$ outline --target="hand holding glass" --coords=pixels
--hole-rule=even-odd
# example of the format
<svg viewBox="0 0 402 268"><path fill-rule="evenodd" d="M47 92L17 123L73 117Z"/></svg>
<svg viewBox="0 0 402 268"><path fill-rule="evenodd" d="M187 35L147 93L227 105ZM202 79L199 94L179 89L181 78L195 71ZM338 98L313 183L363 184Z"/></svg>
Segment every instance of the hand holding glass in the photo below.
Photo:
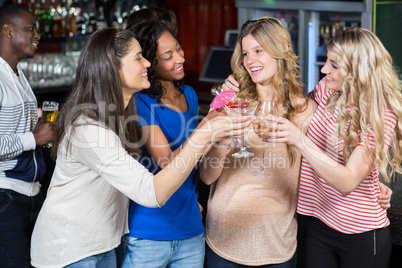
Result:
<svg viewBox="0 0 402 268"><path fill-rule="evenodd" d="M239 98L235 97L235 98L224 106L226 112L229 116L248 115L253 115L258 105L258 101L250 100L251 99ZM240 143L240 151L237 153L232 154L233 157L239 158L246 157L250 157L254 155L253 153L249 152L246 150L246 146L244 144L244 140L245 139L241 138Z"/></svg>
<svg viewBox="0 0 402 268"><path fill-rule="evenodd" d="M59 103L58 103L54 101L44 101L42 107L42 122L44 123L51 122L55 122L58 113ZM52 143L51 142L46 145L43 146L46 148L50 148L52 147Z"/></svg>

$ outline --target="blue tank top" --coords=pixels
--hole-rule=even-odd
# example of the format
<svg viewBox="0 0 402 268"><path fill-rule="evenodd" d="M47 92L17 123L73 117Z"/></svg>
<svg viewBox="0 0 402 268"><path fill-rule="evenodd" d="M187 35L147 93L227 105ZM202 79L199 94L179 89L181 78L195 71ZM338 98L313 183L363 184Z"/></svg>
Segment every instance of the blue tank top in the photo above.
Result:
<svg viewBox="0 0 402 268"><path fill-rule="evenodd" d="M204 232L204 227L202 223L199 207L197 201L198 196L196 192L196 172L195 168L183 184L161 208L147 208L132 201L130 201L129 213L128 218L130 231L129 236L137 238L152 240L174 240L183 239L196 236ZM185 86L184 91L184 95L188 104L188 110L182 113L177 112L172 110L156 99L145 94L139 92L134 95L135 97L140 126L154 125L158 125L164 134L170 145L172 151L176 150L190 135L199 123L197 95L192 87ZM140 161L151 173L156 174L160 169L148 152L143 148L143 154Z"/></svg>

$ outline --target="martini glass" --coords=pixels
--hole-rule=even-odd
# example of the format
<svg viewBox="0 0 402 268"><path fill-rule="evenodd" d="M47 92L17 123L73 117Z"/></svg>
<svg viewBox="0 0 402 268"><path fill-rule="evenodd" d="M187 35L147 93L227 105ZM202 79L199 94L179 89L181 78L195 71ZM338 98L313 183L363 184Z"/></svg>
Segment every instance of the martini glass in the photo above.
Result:
<svg viewBox="0 0 402 268"><path fill-rule="evenodd" d="M267 115L272 115L277 116L278 114L278 109L277 104L273 101L261 101L255 113L256 117L255 121L253 123L253 128L255 132L262 140L262 151L261 172L263 172L265 167L264 163L265 157L265 153L264 142L266 142L268 138L261 135L263 133L270 132L274 132L277 130L271 127L274 122L266 119Z"/></svg>
<svg viewBox="0 0 402 268"><path fill-rule="evenodd" d="M224 108L226 112L229 116L249 115L253 115L254 114L259 102L254 100L243 98L239 98L235 97L235 98L226 104L225 104ZM249 152L246 150L246 146L244 144L244 138L242 137L239 142L240 146L240 151L231 155L234 157L239 158L250 157L254 155L253 153Z"/></svg>

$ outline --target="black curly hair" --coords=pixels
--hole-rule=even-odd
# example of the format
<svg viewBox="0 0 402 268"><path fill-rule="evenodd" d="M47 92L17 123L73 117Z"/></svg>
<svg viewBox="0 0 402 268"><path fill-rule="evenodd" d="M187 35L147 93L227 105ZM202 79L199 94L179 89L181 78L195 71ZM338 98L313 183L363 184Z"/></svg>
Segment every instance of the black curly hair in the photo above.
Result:
<svg viewBox="0 0 402 268"><path fill-rule="evenodd" d="M156 6L151 6L153 7L144 8L134 12L130 14L127 18L127 24L129 25L138 21L157 21L162 23L169 28L173 35L173 36L177 36L177 28L178 28L176 16L172 10L166 9L162 7Z"/></svg>
<svg viewBox="0 0 402 268"><path fill-rule="evenodd" d="M150 88L146 89L140 92L147 94L152 97L157 98L159 103L162 97L166 92L159 80L158 76L156 72L155 67L158 63L156 58L158 43L157 41L164 32L168 32L171 33L169 29L163 24L156 21L138 21L131 24L126 28L134 34L142 49L142 55L152 64L148 69L148 78L151 84ZM184 79L179 80L174 80L173 83L176 89L183 93L184 83Z"/></svg>

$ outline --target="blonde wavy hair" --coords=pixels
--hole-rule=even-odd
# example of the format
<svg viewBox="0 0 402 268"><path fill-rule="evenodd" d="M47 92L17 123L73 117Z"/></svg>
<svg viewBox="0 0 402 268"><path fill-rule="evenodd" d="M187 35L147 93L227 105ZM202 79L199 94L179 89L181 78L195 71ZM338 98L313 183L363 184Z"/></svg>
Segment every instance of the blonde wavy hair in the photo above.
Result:
<svg viewBox="0 0 402 268"><path fill-rule="evenodd" d="M259 98L256 86L243 64L242 41L244 37L249 35L253 36L260 45L269 55L277 60L278 66L278 71L274 76L271 81L274 92L275 100L285 108L285 112L284 117L293 122L295 115L304 111L307 107L308 103L306 98L303 94L304 85L300 81L300 67L297 63L298 57L293 50L290 36L288 31L278 19L271 17L263 17L256 20L249 20L243 24L231 60L231 67L236 80L240 83L238 96L258 100ZM296 152L292 146L287 146L287 152L292 165L295 162ZM299 102L303 97L305 101Z"/></svg>
<svg viewBox="0 0 402 268"><path fill-rule="evenodd" d="M395 171L401 174L402 146L402 102L401 85L392 63L392 58L376 35L367 29L359 28L343 30L330 40L327 47L329 53L335 56L343 77L342 90L334 93L328 100L326 108L332 111L334 106L338 105L339 115L337 122L337 132L344 141L343 149L345 164L358 143L359 133L366 136L364 140L368 143L368 134L375 138L375 147L367 153L373 153L374 160L379 169L384 180L389 183L390 177ZM397 122L394 137L388 149L385 144L385 132L384 111L385 107L397 115Z"/></svg>

